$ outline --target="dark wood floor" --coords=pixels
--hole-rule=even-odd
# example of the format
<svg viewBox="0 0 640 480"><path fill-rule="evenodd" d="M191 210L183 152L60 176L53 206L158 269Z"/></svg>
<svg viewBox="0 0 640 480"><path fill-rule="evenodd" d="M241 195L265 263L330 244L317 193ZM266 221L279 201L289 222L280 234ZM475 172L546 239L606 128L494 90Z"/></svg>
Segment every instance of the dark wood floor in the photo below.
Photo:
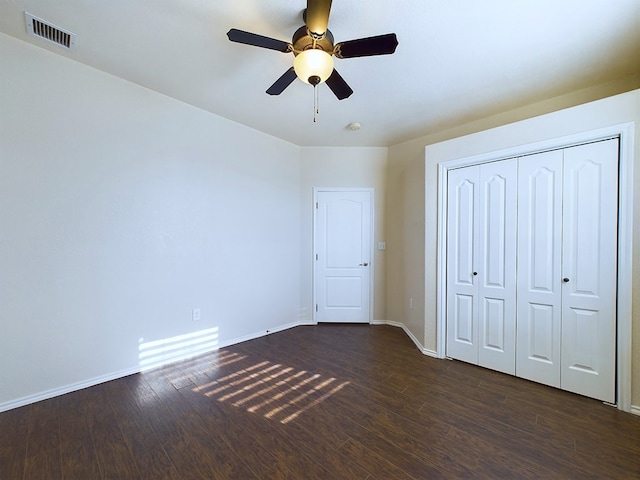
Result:
<svg viewBox="0 0 640 480"><path fill-rule="evenodd" d="M299 327L146 373L128 377L0 414L0 479L272 479L427 479L446 478L535 479L640 478L640 418L595 401L455 361L438 360L423 356L400 329L383 326L326 325Z"/></svg>

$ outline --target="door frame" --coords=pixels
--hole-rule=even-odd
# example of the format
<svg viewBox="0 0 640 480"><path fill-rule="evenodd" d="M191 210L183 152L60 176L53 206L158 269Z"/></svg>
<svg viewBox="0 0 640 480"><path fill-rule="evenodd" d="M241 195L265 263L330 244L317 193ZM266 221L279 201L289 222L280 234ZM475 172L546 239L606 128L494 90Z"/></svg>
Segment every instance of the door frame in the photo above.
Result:
<svg viewBox="0 0 640 480"><path fill-rule="evenodd" d="M617 241L618 251L617 276L616 386L617 407L624 411L631 412L632 295L633 233L633 162L635 122L628 122L572 135L555 138L444 162L438 164L438 229L437 252L437 303L436 307L437 341L436 353L439 358L446 358L446 280L447 184L448 170L461 167L480 164L603 140L618 137L620 144L618 175L618 226Z"/></svg>
<svg viewBox="0 0 640 480"><path fill-rule="evenodd" d="M313 202L312 206L313 212L312 245L312 311L312 323L317 325L317 313L314 308L317 302L316 281L316 263L315 256L317 252L316 238L317 224L317 212L318 194L321 192L365 192L370 194L370 216L370 233L369 256L370 260L369 265L370 270L369 281L369 316L368 323L373 324L373 312L375 301L374 295L375 261L374 249L375 239L374 237L375 227L374 221L375 217L375 188L352 188L330 187L313 187Z"/></svg>

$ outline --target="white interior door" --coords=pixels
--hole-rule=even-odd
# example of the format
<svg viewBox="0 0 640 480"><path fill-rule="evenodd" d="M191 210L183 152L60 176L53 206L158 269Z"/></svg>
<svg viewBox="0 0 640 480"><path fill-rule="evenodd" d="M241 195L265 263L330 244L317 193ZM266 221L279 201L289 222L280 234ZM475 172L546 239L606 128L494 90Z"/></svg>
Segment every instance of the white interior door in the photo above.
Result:
<svg viewBox="0 0 640 480"><path fill-rule="evenodd" d="M478 270L477 263L479 246L478 235L479 167L467 167L450 171L448 175L447 224L447 313L446 352L449 357L475 364L478 364L478 285L477 280Z"/></svg>
<svg viewBox="0 0 640 480"><path fill-rule="evenodd" d="M515 293L516 271L515 259L516 239L516 201L517 159L512 159L449 171L448 183L447 286L447 356L507 373L515 374Z"/></svg>
<svg viewBox="0 0 640 480"><path fill-rule="evenodd" d="M612 403L615 399L615 367L617 248L618 140L614 139L570 148L564 150L562 300L562 335L561 388Z"/></svg>
<svg viewBox="0 0 640 480"><path fill-rule="evenodd" d="M320 191L316 192L314 289L315 309L315 321L320 322L344 322L367 323L371 321L370 314L372 239L372 191Z"/></svg>
<svg viewBox="0 0 640 480"><path fill-rule="evenodd" d="M516 374L521 377L560 388L561 316L562 288L561 267L562 243L562 149L523 157L519 160L518 173L518 249Z"/></svg>
<svg viewBox="0 0 640 480"><path fill-rule="evenodd" d="M479 229L478 241L480 254L477 279L478 287L478 318L479 324L478 365L514 375L515 373L516 312L516 257L517 219L517 158L480 165L479 191Z"/></svg>

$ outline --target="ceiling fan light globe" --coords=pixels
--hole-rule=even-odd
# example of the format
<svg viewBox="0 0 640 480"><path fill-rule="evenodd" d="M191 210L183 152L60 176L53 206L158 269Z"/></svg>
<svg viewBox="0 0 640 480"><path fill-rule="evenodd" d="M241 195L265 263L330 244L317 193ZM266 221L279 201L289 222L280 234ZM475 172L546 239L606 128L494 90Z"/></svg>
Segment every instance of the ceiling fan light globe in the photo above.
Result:
<svg viewBox="0 0 640 480"><path fill-rule="evenodd" d="M298 77L306 83L311 84L310 78L317 84L325 82L333 72L334 66L334 61L332 56L328 53L322 50L316 49L310 49L302 52L295 57L294 62L294 69ZM321 78L319 83L315 77Z"/></svg>

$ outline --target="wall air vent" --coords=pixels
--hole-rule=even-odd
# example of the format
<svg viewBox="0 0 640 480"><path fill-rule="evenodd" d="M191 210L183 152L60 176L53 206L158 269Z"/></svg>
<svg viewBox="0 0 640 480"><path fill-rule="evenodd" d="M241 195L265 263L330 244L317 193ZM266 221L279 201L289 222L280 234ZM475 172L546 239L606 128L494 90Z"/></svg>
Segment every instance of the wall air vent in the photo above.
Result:
<svg viewBox="0 0 640 480"><path fill-rule="evenodd" d="M67 49L72 50L75 44L76 35L30 14L25 11L25 18L27 30L29 35L43 39Z"/></svg>

